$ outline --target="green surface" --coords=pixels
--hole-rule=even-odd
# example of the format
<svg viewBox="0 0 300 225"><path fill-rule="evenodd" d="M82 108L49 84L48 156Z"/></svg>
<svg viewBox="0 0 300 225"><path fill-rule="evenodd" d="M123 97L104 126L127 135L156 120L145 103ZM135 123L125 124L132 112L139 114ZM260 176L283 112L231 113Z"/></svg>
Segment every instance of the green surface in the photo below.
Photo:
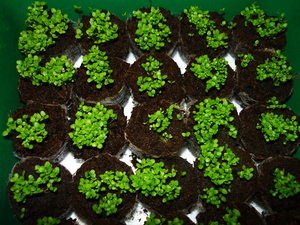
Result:
<svg viewBox="0 0 300 225"><path fill-rule="evenodd" d="M0 87L0 101L1 105L0 112L0 133L6 129L7 115L23 105L18 101L19 97L17 86L19 77L15 67L16 61L25 58L19 51L17 45L20 32L26 29L25 19L26 20L27 7L34 1L22 0L12 0L10 1L1 1L0 6L0 63L1 67L0 74L1 78ZM293 68L291 73L294 75L300 72L300 57L299 53L300 47L300 15L298 11L300 8L300 0L275 0L271 1L267 0L256 0L257 4L270 15L278 15L285 13L288 24L286 49L283 53L287 56L287 60ZM126 17L132 15L132 11L142 7L150 7L149 0L126 0L95 1L90 0L82 1L76 0L72 1L64 0L53 0L47 2L48 8L62 9L62 13L68 14L70 19L75 21L79 18L73 7L74 4L82 6L83 14L88 15L90 11L88 7L101 9L106 9L123 19L122 13L127 12ZM160 1L152 0L153 7L163 7L169 10L175 14L182 12L184 8L193 5L198 5L203 10L217 11L225 6L225 19L229 21L246 7L251 5L254 1L246 0L204 0L200 1L192 0L175 0L177 1L165 0ZM21 224L10 207L6 194L6 185L8 181L8 176L17 160L14 156L11 140L5 139L1 136L0 143L2 153L0 157L0 164L2 171L0 178L0 224ZM286 104L298 115L300 115L300 106L299 102L300 92L300 81L298 79L294 81L294 93ZM300 159L300 151L294 156Z"/></svg>

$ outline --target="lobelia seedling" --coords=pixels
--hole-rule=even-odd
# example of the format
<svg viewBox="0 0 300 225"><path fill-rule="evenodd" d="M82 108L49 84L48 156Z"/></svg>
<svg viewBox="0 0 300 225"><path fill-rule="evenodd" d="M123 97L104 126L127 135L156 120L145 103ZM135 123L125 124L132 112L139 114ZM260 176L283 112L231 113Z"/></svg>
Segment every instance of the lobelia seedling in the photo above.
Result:
<svg viewBox="0 0 300 225"><path fill-rule="evenodd" d="M109 132L107 128L108 124L117 119L117 114L113 113L112 109L109 110L99 103L96 104L95 107L85 106L83 100L77 110L75 123L70 126L74 131L69 133L69 135L72 140L74 145L75 145L80 149L82 149L83 145L90 146L100 149L102 148L105 141Z"/></svg>
<svg viewBox="0 0 300 225"><path fill-rule="evenodd" d="M224 48L228 48L228 42L225 42L225 40L229 38L228 37L225 33L219 33L221 32L217 29L216 29L212 31L208 31L207 34L206 38L208 45L207 43L207 47L210 47L214 49L215 50L217 50L220 46L224 46Z"/></svg>
<svg viewBox="0 0 300 225"><path fill-rule="evenodd" d="M107 196L103 197L100 201L99 205L95 204L93 205L93 209L97 214L101 214L104 209L106 211L106 215L108 216L117 212L117 206L121 204L123 200L121 199L123 198L117 198L117 195L115 194L108 193Z"/></svg>
<svg viewBox="0 0 300 225"><path fill-rule="evenodd" d="M136 17L138 21L136 33L137 37L135 40L136 44L143 50L148 50L152 51L159 50L165 46L165 41L170 42L172 41L169 37L171 33L170 27L166 25L166 19L160 12L159 8L155 9L154 7L151 7L151 11L149 13L145 12L143 13L139 10L133 12L133 17Z"/></svg>
<svg viewBox="0 0 300 225"><path fill-rule="evenodd" d="M234 111L234 105L228 103L227 99L220 99L218 98L214 99L208 98L203 101L199 103L196 107L199 111L193 111L193 118L197 123L194 127L194 132L199 144L205 143L208 140L212 139L213 135L217 134L219 126L225 126L228 130L229 135L234 138L236 138L237 132L236 128L230 123L235 119L229 115Z"/></svg>
<svg viewBox="0 0 300 225"><path fill-rule="evenodd" d="M87 81L88 82L93 82L93 81L97 83L96 88L101 89L103 85L108 85L115 82L112 78L111 80L111 75L113 71L110 67L109 64L108 57L105 52L100 51L98 46L93 45L89 51L90 53L86 55L83 56L83 64L87 71L86 73L89 77Z"/></svg>
<svg viewBox="0 0 300 225"><path fill-rule="evenodd" d="M41 143L46 137L48 133L45 128L45 124L43 123L39 123L49 118L49 114L48 116L44 111L39 112L41 113L37 113L33 114L30 118L28 115L23 115L23 117L16 120L15 120L11 117L8 118L7 126L8 126L7 130L5 130L2 134L4 137L9 135L10 133L14 131L18 133L17 137L22 139L23 140L22 144L25 148L32 149L33 147L32 141L33 142ZM27 120L29 117L29 123Z"/></svg>
<svg viewBox="0 0 300 225"><path fill-rule="evenodd" d="M223 217L224 221L228 224L240 225L239 221L238 223L238 218L242 217L241 216L241 214L239 210L235 209L235 208L231 210L229 207L226 207L227 215L226 213Z"/></svg>
<svg viewBox="0 0 300 225"><path fill-rule="evenodd" d="M255 60L252 54L238 54L238 57L242 58L241 61L241 66L243 67L247 67L250 62L255 61Z"/></svg>
<svg viewBox="0 0 300 225"><path fill-rule="evenodd" d="M274 86L278 86L283 83L284 83L293 78L291 74L290 75L290 70L293 68L287 65L286 57L282 54L280 50L276 50L276 56L272 57L271 59L267 59L264 64L262 64L258 65L257 70L257 80L264 81L262 80L268 79L268 78L273 80Z"/></svg>
<svg viewBox="0 0 300 225"><path fill-rule="evenodd" d="M220 85L225 85L226 79L228 75L227 68L228 62L223 58L214 58L212 62L207 55L204 55L194 59L198 62L190 64L192 65L190 69L197 78L204 80L206 80L206 87L205 91L207 92L213 87L214 87L218 90L220 90Z"/></svg>
<svg viewBox="0 0 300 225"><path fill-rule="evenodd" d="M165 218L159 219L160 218L155 218L155 214L153 213L151 213L149 217L146 217L146 220L145 225L162 225L165 221L166 219Z"/></svg>
<svg viewBox="0 0 300 225"><path fill-rule="evenodd" d="M223 195L226 195L231 192L231 188L228 189L228 190L224 188L219 188L219 190L216 189L212 187L210 189L206 188L202 190L205 192L206 192L206 194L200 195L201 200L202 199L206 199L206 202L216 206L218 208L219 208L222 202L226 202L226 197Z"/></svg>
<svg viewBox="0 0 300 225"><path fill-rule="evenodd" d="M161 63L153 57L151 56L145 60L147 60L147 62L142 64L142 66L145 70L147 74L147 76L143 77L142 76L138 77L137 84L140 88L139 89L140 92L147 91L147 92L150 97L154 97L156 93L161 93L160 89L164 86L166 82L165 81L167 77L167 75L163 75L161 74L161 70L159 70L159 67L164 64L162 63Z"/></svg>
<svg viewBox="0 0 300 225"><path fill-rule="evenodd" d="M90 19L90 26L86 31L88 38L93 40L95 44L99 44L111 41L117 38L118 38L118 25L111 22L110 13L108 12L106 13L101 10L95 9L97 10L92 10L92 16ZM76 32L76 36L74 36L78 39L80 39L83 34L82 33L82 27L84 27L80 24L77 29Z"/></svg>
<svg viewBox="0 0 300 225"><path fill-rule="evenodd" d="M270 190L270 193L275 197L278 193L279 195L279 199L288 198L295 195L300 192L300 184L296 181L296 177L288 173L287 176L284 176L285 171L284 170L279 170L279 168L276 168L273 174L275 178L274 180L275 184L274 187L276 188L274 192L274 190Z"/></svg>
<svg viewBox="0 0 300 225"><path fill-rule="evenodd" d="M249 180L253 177L253 173L251 173L255 170L251 167L252 168L246 168L246 167L244 164L242 167L243 170L242 171L238 171L237 173L240 178L244 178L248 180Z"/></svg>
<svg viewBox="0 0 300 225"><path fill-rule="evenodd" d="M270 100L267 100L267 103L271 104L265 107L268 109L272 109L281 108L285 108L287 107L286 104L279 104L279 100L278 102L277 99L274 95Z"/></svg>
<svg viewBox="0 0 300 225"><path fill-rule="evenodd" d="M267 113L262 113L259 122L256 127L257 129L261 129L265 139L267 142L271 141L275 141L281 136L279 135L283 135L286 137L284 142L283 143L285 146L289 140L294 142L298 137L298 133L300 132L300 126L298 126L298 122L296 121L297 117L293 116L292 118L288 118L284 119L282 115L278 115L273 113L273 112Z"/></svg>
<svg viewBox="0 0 300 225"><path fill-rule="evenodd" d="M61 221L58 219L50 217L43 217L42 219L38 219L37 221L37 225L51 225L60 224Z"/></svg>

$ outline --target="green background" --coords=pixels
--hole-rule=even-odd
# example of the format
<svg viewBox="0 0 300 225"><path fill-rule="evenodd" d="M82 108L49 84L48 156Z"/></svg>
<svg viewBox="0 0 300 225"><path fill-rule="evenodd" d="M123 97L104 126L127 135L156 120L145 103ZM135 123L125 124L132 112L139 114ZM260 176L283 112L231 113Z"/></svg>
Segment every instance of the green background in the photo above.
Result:
<svg viewBox="0 0 300 225"><path fill-rule="evenodd" d="M17 89L18 81L19 77L15 67L16 61L25 58L19 51L17 46L19 35L22 30L26 30L27 25L25 24L27 8L34 1L24 0L12 0L8 1L1 1L0 6L0 88L0 135L6 128L7 116L22 105L19 101L19 95ZM288 28L286 32L287 38L287 44L284 54L292 67L292 74L300 73L300 15L298 10L300 10L300 0L256 0L258 6L270 15L278 15L285 13L288 24ZM75 0L71 1L65 0L52 0L47 2L48 9L52 8L61 9L63 14L67 14L70 19L74 21L78 21L78 16L73 7L74 4L82 6L83 14L88 15L90 11L89 7L108 10L124 20L128 16L132 15L132 11L142 7L149 7L151 3L147 0L110 0L106 1L102 0L87 0L83 1ZM246 0L201 0L196 1L192 0L153 0L151 4L155 7L163 7L169 10L174 14L181 13L183 9L192 5L198 5L202 10L217 11L225 7L225 19L229 21L247 7L251 6L254 1ZM14 157L14 154L11 141L0 136L0 166L1 170L0 179L0 224L21 224L10 207L6 194L6 186L8 181L8 177L14 165L19 160ZM300 107L299 103L300 91L300 79L294 80L294 92L291 98L287 101L287 105L298 115L300 115ZM300 159L300 150L293 156ZM126 12L126 17L121 15Z"/></svg>

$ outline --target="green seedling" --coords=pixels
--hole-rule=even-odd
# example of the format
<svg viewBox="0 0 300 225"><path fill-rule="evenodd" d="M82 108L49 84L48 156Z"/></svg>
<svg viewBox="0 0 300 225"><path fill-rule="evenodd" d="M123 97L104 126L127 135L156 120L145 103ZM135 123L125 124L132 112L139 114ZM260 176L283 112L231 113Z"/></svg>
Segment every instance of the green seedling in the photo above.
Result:
<svg viewBox="0 0 300 225"><path fill-rule="evenodd" d="M278 102L277 99L274 95L270 100L266 100L268 101L266 102L271 104L265 107L268 109L272 109L281 108L285 108L287 107L286 104L279 104L279 100Z"/></svg>
<svg viewBox="0 0 300 225"><path fill-rule="evenodd" d="M220 33L218 29L214 29L216 30L208 31L207 30L207 34L206 38L208 45L207 43L207 47L210 47L216 50L220 47L223 46L224 48L228 48L228 42L224 41L229 38L228 37L225 33Z"/></svg>
<svg viewBox="0 0 300 225"><path fill-rule="evenodd" d="M37 221L37 225L51 225L60 224L61 221L58 219L50 217L43 217L42 219L38 219Z"/></svg>
<svg viewBox="0 0 300 225"><path fill-rule="evenodd" d="M228 190L224 188L219 188L219 190L217 190L212 187L210 189L206 188L202 190L207 193L205 194L200 196L201 199L206 199L206 202L216 206L218 208L219 208L222 202L226 202L226 197L224 196L231 192L231 191L230 187Z"/></svg>
<svg viewBox="0 0 300 225"><path fill-rule="evenodd" d="M241 61L241 66L243 67L247 67L250 62L255 61L254 56L253 58L252 54L238 54L238 57L242 58Z"/></svg>
<svg viewBox="0 0 300 225"><path fill-rule="evenodd" d="M229 207L226 207L227 214L224 215L223 218L227 225L228 224L240 225L239 221L238 223L238 218L242 217L241 216L241 215L240 211L234 208L232 211Z"/></svg>
<svg viewBox="0 0 300 225"><path fill-rule="evenodd" d="M244 164L242 167L243 170L242 171L238 171L237 173L240 178L244 178L248 180L249 180L253 177L253 173L251 173L255 170L251 167L252 168L246 168L246 167Z"/></svg>
<svg viewBox="0 0 300 225"><path fill-rule="evenodd" d="M121 204L122 202L122 198L117 198L117 195L115 194L108 193L107 196L103 197L100 201L99 205L95 204L93 205L93 209L97 214L101 214L104 209L106 211L106 215L108 216L117 212L117 206Z"/></svg>

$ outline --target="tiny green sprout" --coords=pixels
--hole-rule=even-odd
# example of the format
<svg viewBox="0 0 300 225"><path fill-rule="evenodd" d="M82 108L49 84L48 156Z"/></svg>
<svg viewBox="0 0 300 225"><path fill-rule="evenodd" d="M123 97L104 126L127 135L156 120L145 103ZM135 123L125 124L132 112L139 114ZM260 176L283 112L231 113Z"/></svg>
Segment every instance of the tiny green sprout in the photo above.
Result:
<svg viewBox="0 0 300 225"><path fill-rule="evenodd" d="M118 198L116 194L114 194L108 193L107 196L103 197L100 201L99 205L95 204L93 205L93 209L97 214L101 214L104 209L106 211L106 215L108 216L117 212L117 206L121 204L123 200L121 199L123 198Z"/></svg>
<svg viewBox="0 0 300 225"><path fill-rule="evenodd" d="M221 12L225 11L225 7L221 9L220 8L220 12Z"/></svg>
<svg viewBox="0 0 300 225"><path fill-rule="evenodd" d="M246 167L244 164L242 167L243 170L242 171L238 171L237 173L240 178L244 178L248 180L249 180L253 177L253 173L251 173L255 170L251 167L252 168L246 168Z"/></svg>
<svg viewBox="0 0 300 225"><path fill-rule="evenodd" d="M290 75L290 71L293 67L287 66L286 56L283 55L280 50L276 50L276 56L272 57L270 61L269 57L265 62L264 64L260 64L257 68L257 80L262 81L269 78L273 80L274 86L278 86L283 83L284 83L293 78L291 74Z"/></svg>
<svg viewBox="0 0 300 225"><path fill-rule="evenodd" d="M110 13L108 12L106 13L101 10L96 9L95 11L93 8L92 12L92 16L90 19L90 26L86 31L87 36L88 34L88 38L93 40L95 44L99 44L107 42L116 39L118 36L118 25L116 24L112 24L110 17Z"/></svg>
<svg viewBox="0 0 300 225"><path fill-rule="evenodd" d="M279 104L279 100L278 102L277 99L274 95L270 100L266 100L268 101L266 102L271 104L265 107L268 109L272 109L281 108L285 108L287 107L286 104Z"/></svg>
<svg viewBox="0 0 300 225"><path fill-rule="evenodd" d="M257 47L259 43L259 40L257 40L254 42L254 46Z"/></svg>
<svg viewBox="0 0 300 225"><path fill-rule="evenodd" d="M177 216L176 219L175 217L173 221L168 221L168 225L183 225L184 224L184 220L180 220Z"/></svg>
<svg viewBox="0 0 300 225"><path fill-rule="evenodd" d="M214 49L215 50L222 46L225 48L228 48L228 42L224 41L229 38L228 37L225 33L220 33L218 29L216 29L212 31L208 31L207 34L206 38L208 45L207 43L207 47L210 47Z"/></svg>
<svg viewBox="0 0 300 225"><path fill-rule="evenodd" d="M228 29L230 29L230 30L234 28L237 24L238 23L233 23L231 20L229 27L228 25Z"/></svg>
<svg viewBox="0 0 300 225"><path fill-rule="evenodd" d="M185 137L189 137L190 136L190 132L185 132L187 133L182 133L182 136Z"/></svg>
<svg viewBox="0 0 300 225"><path fill-rule="evenodd" d="M26 209L24 207L21 209L21 213L20 217L21 219L24 218Z"/></svg>
<svg viewBox="0 0 300 225"><path fill-rule="evenodd" d="M238 57L242 58L241 61L241 66L243 67L247 67L248 65L251 61L255 61L255 60L252 54L238 54Z"/></svg>
<svg viewBox="0 0 300 225"><path fill-rule="evenodd" d="M195 59L197 63L193 63L190 65L192 65L190 69L197 78L204 80L206 80L206 87L205 91L208 92L209 90L210 89L214 87L218 90L220 90L220 86L225 84L228 75L227 68L228 62L223 58L215 58L211 61L207 55L203 55L196 58Z"/></svg>
<svg viewBox="0 0 300 225"><path fill-rule="evenodd" d="M300 131L300 126L298 126L298 122L296 120L296 116L291 117L293 118L288 118L284 119L282 115L277 115L272 112L270 113L263 113L261 114L261 118L259 119L260 123L257 123L256 129L261 129L261 130L263 134L266 141L268 142L277 140L280 136L280 135L284 135L286 137L284 143L282 144L286 145L288 141L294 141L298 138L298 134Z"/></svg>
<svg viewBox="0 0 300 225"><path fill-rule="evenodd" d="M200 195L201 200L202 199L206 199L206 202L216 206L218 208L219 208L222 202L226 202L226 197L223 195L227 195L230 190L230 189L221 188L218 190L214 189L216 188L211 187L210 189L206 188L202 190L205 192L206 192L206 194Z"/></svg>
<svg viewBox="0 0 300 225"><path fill-rule="evenodd" d="M162 63L161 63L153 57L151 56L145 60L147 60L147 62L142 64L142 66L145 70L147 74L147 76L143 77L142 76L138 77L137 84L140 88L139 89L140 92L147 91L147 92L150 97L154 97L156 93L161 93L161 88L166 84L165 80L167 77L167 75L162 75L161 70L159 70L159 67L164 64Z"/></svg>
<svg viewBox="0 0 300 225"><path fill-rule="evenodd" d="M50 217L43 217L42 219L38 219L37 221L37 225L51 225L60 224L61 221L58 219Z"/></svg>
<svg viewBox="0 0 300 225"><path fill-rule="evenodd" d="M221 26L225 26L226 25L226 21L223 21L221 24Z"/></svg>
<svg viewBox="0 0 300 225"><path fill-rule="evenodd" d="M135 40L136 43L142 50L153 51L159 50L165 46L165 41L171 42L171 39L169 38L171 31L168 25L166 25L166 18L162 14L158 8L151 7L151 11L149 13L145 12L143 13L139 10L133 12L133 17L136 17L138 21L136 33L137 37Z"/></svg>
<svg viewBox="0 0 300 225"><path fill-rule="evenodd" d="M270 193L275 197L278 193L279 195L279 199L288 198L295 195L300 192L300 184L296 181L296 177L288 173L287 176L284 176L284 170L279 170L279 168L276 168L273 174L275 178L274 180L275 184L274 187L276 188L274 192L274 190L270 190Z"/></svg>
<svg viewBox="0 0 300 225"><path fill-rule="evenodd" d="M18 135L17 137L22 139L23 140L22 144L25 148L32 149L33 149L33 145L32 142L34 142L41 143L46 137L48 133L45 128L45 124L43 123L39 123L49 118L49 114L48 116L44 111L39 112L41 113L36 113L30 117L27 115L23 115L23 117L19 118L15 121L12 117L8 118L7 127L8 127L2 134L4 137L15 131Z"/></svg>
<svg viewBox="0 0 300 225"><path fill-rule="evenodd" d="M69 127L75 131L69 133L69 135L72 140L74 145L75 145L80 149L82 149L83 145L90 146L100 149L102 148L105 141L109 132L107 128L108 124L117 119L117 114L113 113L112 109L109 110L102 105L98 102L94 107L85 106L83 100L77 110L75 123Z"/></svg>
<svg viewBox="0 0 300 225"><path fill-rule="evenodd" d="M223 217L224 221L228 224L240 225L239 221L238 223L238 218L242 217L241 216L241 215L240 211L234 208L232 211L229 207L226 207L227 215L226 213Z"/></svg>
<svg viewBox="0 0 300 225"><path fill-rule="evenodd" d="M108 57L105 52L100 51L98 46L93 45L89 51L89 54L83 56L83 65L87 70L86 74L90 77L87 80L87 82L95 82L97 83L96 87L100 90L104 83L104 85L108 85L115 82L114 81L111 77L110 77L113 71L110 67L109 64Z"/></svg>
<svg viewBox="0 0 300 225"><path fill-rule="evenodd" d="M167 219L163 218L161 219L155 218L155 214L153 213L151 213L149 217L146 217L146 220L145 225L162 225L165 221Z"/></svg>
<svg viewBox="0 0 300 225"><path fill-rule="evenodd" d="M193 33L188 33L189 36L192 37L196 34Z"/></svg>
<svg viewBox="0 0 300 225"><path fill-rule="evenodd" d="M78 18L80 19L80 16L83 11L81 9L82 7L81 6L73 5L74 8L76 13L78 14Z"/></svg>

